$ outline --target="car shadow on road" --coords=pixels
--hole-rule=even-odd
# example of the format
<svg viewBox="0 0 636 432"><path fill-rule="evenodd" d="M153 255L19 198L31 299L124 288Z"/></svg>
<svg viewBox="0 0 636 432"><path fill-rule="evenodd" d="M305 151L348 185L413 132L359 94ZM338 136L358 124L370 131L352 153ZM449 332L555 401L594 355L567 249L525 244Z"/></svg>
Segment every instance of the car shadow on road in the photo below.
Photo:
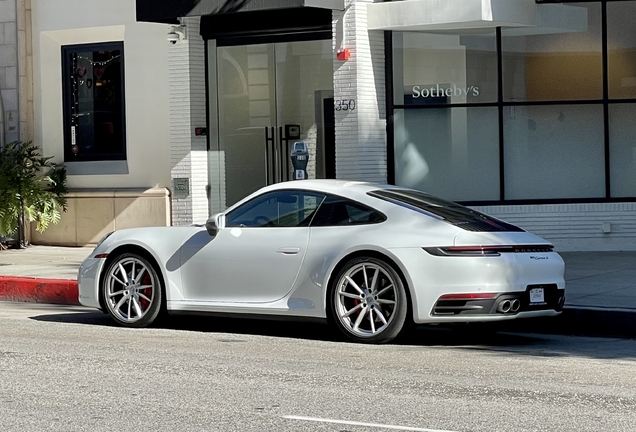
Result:
<svg viewBox="0 0 636 432"><path fill-rule="evenodd" d="M433 348L451 348L482 352L486 351L498 355L520 355L542 357L578 356L605 359L636 359L636 341L628 339L590 337L527 332L529 327L469 325L458 326L418 326L413 328L402 337L388 345L384 345L385 349L397 352L419 350ZM260 336L328 342L346 345L350 348L350 342L336 330L325 322L312 322L209 316L176 315L167 317L153 327L170 330L207 333L219 337L221 342L249 342L244 336ZM35 321L91 325L95 326L118 327L108 315L96 311L86 312L43 314L30 317Z"/></svg>

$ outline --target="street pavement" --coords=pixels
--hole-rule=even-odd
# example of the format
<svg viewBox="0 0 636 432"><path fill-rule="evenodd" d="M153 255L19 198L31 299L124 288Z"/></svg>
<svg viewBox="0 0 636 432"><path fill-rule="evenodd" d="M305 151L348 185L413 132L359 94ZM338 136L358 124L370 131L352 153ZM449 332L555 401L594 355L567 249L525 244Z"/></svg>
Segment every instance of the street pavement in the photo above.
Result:
<svg viewBox="0 0 636 432"><path fill-rule="evenodd" d="M566 264L566 300L564 313L558 319L523 321L505 324L503 328L508 329L602 335L629 337L636 337L636 252L561 252ZM22 250L0 250L0 283L3 276L23 276L35 278L64 279L76 280L78 266L92 251L92 247L79 247L31 246Z"/></svg>
<svg viewBox="0 0 636 432"><path fill-rule="evenodd" d="M435 328L422 328L398 344L373 346L343 342L325 325L214 318L176 317L158 328L136 329L116 327L106 315L84 308L28 303L0 302L0 430L9 432L47 430L82 431L184 430L191 431L297 431L370 432L374 431L525 432L535 431L564 432L633 431L636 419L636 340L518 333L476 335Z"/></svg>

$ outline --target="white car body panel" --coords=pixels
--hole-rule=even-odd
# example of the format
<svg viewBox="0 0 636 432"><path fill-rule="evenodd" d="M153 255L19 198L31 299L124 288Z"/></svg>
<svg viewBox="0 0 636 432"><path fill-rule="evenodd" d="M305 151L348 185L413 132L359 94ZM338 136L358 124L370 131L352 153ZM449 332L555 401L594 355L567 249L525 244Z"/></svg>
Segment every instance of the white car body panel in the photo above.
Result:
<svg viewBox="0 0 636 432"><path fill-rule="evenodd" d="M499 256L433 256L422 247L509 245L547 245L546 241L528 232L469 232L434 217L367 195L369 191L393 187L356 182L318 181L290 182L269 186L236 204L228 212L264 192L285 189L303 189L342 196L373 208L387 216L383 223L346 226L271 228L224 228L213 237L201 226L127 229L115 232L102 243L81 266L79 274L80 302L87 307L101 308L99 300L99 281L107 260L94 256L115 254L122 248L137 247L153 256L166 287L166 306L169 311L239 313L326 318L328 286L338 266L352 254L360 253L381 255L401 273L412 302L413 320L417 323L434 323L505 320L520 317L557 315L555 310L527 311L512 315L493 314L440 316L431 314L435 304L441 295L457 293L523 293L529 285L556 285L558 289L565 289L563 260L554 252L520 253L503 253Z"/></svg>
<svg viewBox="0 0 636 432"><path fill-rule="evenodd" d="M296 227L292 228L235 228L222 230L213 238L204 230L198 232L188 239L182 247L181 268L181 278L185 300L190 301L244 303L268 303L282 299L291 291L302 264L307 248L309 237L309 227Z"/></svg>

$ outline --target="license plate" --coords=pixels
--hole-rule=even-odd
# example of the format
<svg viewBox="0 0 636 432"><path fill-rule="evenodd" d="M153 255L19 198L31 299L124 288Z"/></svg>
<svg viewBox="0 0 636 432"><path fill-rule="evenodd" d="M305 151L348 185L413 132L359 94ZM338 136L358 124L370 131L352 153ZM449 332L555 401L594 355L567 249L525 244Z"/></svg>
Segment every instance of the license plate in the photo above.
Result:
<svg viewBox="0 0 636 432"><path fill-rule="evenodd" d="M535 288L530 290L529 295L530 293L530 303L533 304L539 303L543 303L545 302L544 289L542 288Z"/></svg>

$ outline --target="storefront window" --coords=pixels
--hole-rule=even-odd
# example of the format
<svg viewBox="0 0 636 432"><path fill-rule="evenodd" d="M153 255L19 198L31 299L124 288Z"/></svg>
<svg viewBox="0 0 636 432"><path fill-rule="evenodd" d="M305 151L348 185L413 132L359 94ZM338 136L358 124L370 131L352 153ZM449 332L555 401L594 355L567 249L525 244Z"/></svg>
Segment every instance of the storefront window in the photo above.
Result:
<svg viewBox="0 0 636 432"><path fill-rule="evenodd" d="M609 2L607 6L608 28L608 64L609 98L636 98L636 28L634 21L636 14L636 2L630 1Z"/></svg>
<svg viewBox="0 0 636 432"><path fill-rule="evenodd" d="M482 34L468 35L433 34L425 33L394 33L393 44L394 80L395 105L417 105L483 103L497 101L497 85L498 77L496 39L495 30Z"/></svg>
<svg viewBox="0 0 636 432"><path fill-rule="evenodd" d="M451 200L469 202L533 202L581 200L593 201L636 197L636 102L636 31L632 22L636 12L636 1L536 2L536 25L504 28L492 34L477 30L458 30L458 34L393 33L394 93L393 103L394 179L396 184L422 190ZM478 95L463 91L464 98L455 97L455 88L479 89Z"/></svg>
<svg viewBox="0 0 636 432"><path fill-rule="evenodd" d="M594 105L558 105L505 107L503 116L504 134L505 198L509 200L589 198L605 197L603 104Z"/></svg>
<svg viewBox="0 0 636 432"><path fill-rule="evenodd" d="M502 29L503 89L503 102L522 101L591 100L603 98L603 87L601 2L588 3L544 4L537 7L537 26L508 29Z"/></svg>
<svg viewBox="0 0 636 432"><path fill-rule="evenodd" d="M636 196L636 140L634 130L634 125L636 125L636 104L612 104L609 108L610 155L611 189L611 195L616 198L625 197L632 197Z"/></svg>
<svg viewBox="0 0 636 432"><path fill-rule="evenodd" d="M395 126L395 170L396 184L420 190L456 201L479 200L499 200L499 167L498 112L496 107L478 108L441 108L396 110L394 118Z"/></svg>
<svg viewBox="0 0 636 432"><path fill-rule="evenodd" d="M65 139L65 162L82 161L120 160L126 159L125 149L123 43L107 43L105 44L66 46L62 49L63 61L64 115Z"/></svg>

